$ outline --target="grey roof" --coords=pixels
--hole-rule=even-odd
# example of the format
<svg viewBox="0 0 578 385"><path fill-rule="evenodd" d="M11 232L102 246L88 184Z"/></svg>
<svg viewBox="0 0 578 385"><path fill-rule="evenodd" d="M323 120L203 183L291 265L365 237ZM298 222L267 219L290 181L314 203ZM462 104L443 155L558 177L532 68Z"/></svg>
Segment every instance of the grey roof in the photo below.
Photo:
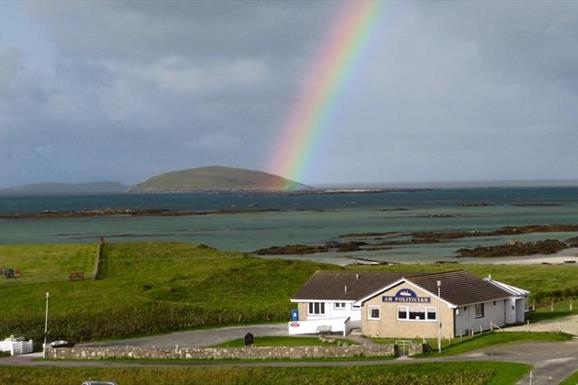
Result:
<svg viewBox="0 0 578 385"><path fill-rule="evenodd" d="M306 282L293 298L297 300L345 300L358 301L390 285L403 278L412 283L432 293L437 295L437 280L441 281L441 298L454 305L461 305L482 302L509 297L513 295L506 290L485 280L478 278L462 270L428 274L421 273L411 274L406 274L391 272L346 272L318 271Z"/></svg>
<svg viewBox="0 0 578 385"><path fill-rule="evenodd" d="M406 276L407 280L434 294L437 294L437 280L441 281L441 298L446 301L455 305L460 305L483 302L513 296L509 292L487 281L476 277L471 274L464 271L452 271L439 273Z"/></svg>
<svg viewBox="0 0 578 385"><path fill-rule="evenodd" d="M317 271L302 287L295 295L293 299L316 300L346 300L357 301L365 296L391 284L403 277L402 273L382 272L361 272L357 273L353 272Z"/></svg>

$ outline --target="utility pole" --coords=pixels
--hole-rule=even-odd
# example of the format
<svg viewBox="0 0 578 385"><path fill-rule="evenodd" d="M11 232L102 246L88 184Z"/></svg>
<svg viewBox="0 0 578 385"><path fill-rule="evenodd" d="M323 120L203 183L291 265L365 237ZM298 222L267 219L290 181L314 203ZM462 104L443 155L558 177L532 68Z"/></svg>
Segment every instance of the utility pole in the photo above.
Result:
<svg viewBox="0 0 578 385"><path fill-rule="evenodd" d="M49 292L46 292L45 295L46 300L45 315L45 322L44 335L43 354L43 358L46 359L47 338L48 328L48 319L49 299Z"/></svg>
<svg viewBox="0 0 578 385"><path fill-rule="evenodd" d="M441 281L439 280L437 281L438 301L437 317L438 331L438 352L441 353Z"/></svg>

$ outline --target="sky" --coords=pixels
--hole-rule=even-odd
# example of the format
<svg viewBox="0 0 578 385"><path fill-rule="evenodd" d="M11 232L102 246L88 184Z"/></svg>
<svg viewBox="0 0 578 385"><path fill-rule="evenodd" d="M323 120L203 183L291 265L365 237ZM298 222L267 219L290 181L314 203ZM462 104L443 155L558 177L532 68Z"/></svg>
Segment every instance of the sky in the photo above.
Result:
<svg viewBox="0 0 578 385"><path fill-rule="evenodd" d="M303 80L317 74L313 59L327 41L328 29L342 6L339 1L18 1L0 1L0 188L46 181L76 182L111 181L132 184L164 171L217 164L264 170L275 151L286 118L299 95ZM359 52L337 99L328 126L315 144L299 181L309 184L346 183L391 183L448 181L578 179L578 1L391 2L381 4L371 36Z"/></svg>

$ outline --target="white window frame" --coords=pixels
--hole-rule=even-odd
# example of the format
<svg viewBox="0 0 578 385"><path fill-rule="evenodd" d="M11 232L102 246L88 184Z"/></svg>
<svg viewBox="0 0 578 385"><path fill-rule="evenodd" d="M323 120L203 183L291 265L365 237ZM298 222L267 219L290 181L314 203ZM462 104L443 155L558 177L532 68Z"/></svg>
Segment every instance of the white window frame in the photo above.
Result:
<svg viewBox="0 0 578 385"><path fill-rule="evenodd" d="M308 315L315 316L323 316L326 314L325 311L325 302L309 302L308 305ZM318 308L319 312L315 312L315 305L318 305Z"/></svg>
<svg viewBox="0 0 578 385"><path fill-rule="evenodd" d="M479 303L474 305L475 311L475 318L477 319L486 317L485 316L485 308L484 303ZM481 309L481 312L478 312L479 309Z"/></svg>
<svg viewBox="0 0 578 385"><path fill-rule="evenodd" d="M367 318L369 320L380 320L381 318L381 309L379 305L368 305L368 309ZM372 314L372 310L377 310L378 312L378 317L373 317Z"/></svg>
<svg viewBox="0 0 578 385"><path fill-rule="evenodd" d="M410 314L412 306L397 306L397 321L418 322L436 322L438 315L438 311L437 307L429 306L424 306L424 319L411 319ZM427 319L428 310L433 310L433 313L435 313L436 317L435 319ZM400 318L399 315L400 311L405 312L407 318Z"/></svg>
<svg viewBox="0 0 578 385"><path fill-rule="evenodd" d="M409 306L397 306L397 319L401 321L408 321L409 319ZM400 309L405 309L406 318L401 318L399 317Z"/></svg>
<svg viewBox="0 0 578 385"><path fill-rule="evenodd" d="M337 310L346 310L347 304L344 302L335 302L334 305L334 309Z"/></svg>
<svg viewBox="0 0 578 385"><path fill-rule="evenodd" d="M438 314L437 307L435 307L429 306L425 308L425 313L426 317L425 321L428 321L433 322L437 321ZM427 314L431 312L433 312L435 316L435 318L433 319L429 319ZM432 310L434 311L429 311Z"/></svg>

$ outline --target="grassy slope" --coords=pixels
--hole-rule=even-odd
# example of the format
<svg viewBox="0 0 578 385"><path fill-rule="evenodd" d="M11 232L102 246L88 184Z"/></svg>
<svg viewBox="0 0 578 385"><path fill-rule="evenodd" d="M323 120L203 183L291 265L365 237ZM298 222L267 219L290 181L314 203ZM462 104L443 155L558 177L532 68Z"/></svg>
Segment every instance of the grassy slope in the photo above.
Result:
<svg viewBox="0 0 578 385"><path fill-rule="evenodd" d="M132 368L120 369L68 368L64 369L48 368L12 368L0 367L0 384L25 383L29 385L76 385L86 379L111 380L123 385L155 385L159 384L186 385L200 384L205 385L243 385L247 384L278 385L302 384L307 385L319 384L346 385L375 385L379 384L400 385L508 385L513 384L530 370L526 365L510 363L490 363L468 363L420 364L368 367L272 368Z"/></svg>
<svg viewBox="0 0 578 385"><path fill-rule="evenodd" d="M52 338L68 338L80 341L93 339L157 333L195 327L243 322L285 321L292 306L287 300L316 269L341 269L336 266L301 261L267 260L236 253L230 253L179 243L144 243L115 244L106 246L102 280L95 281L67 282L68 272L80 270L91 272L94 259L95 245L56 245L0 246L0 265L20 267L24 278L11 281L0 279L0 309L0 336L11 334L23 334L40 342L43 326L45 291L51 292L50 330ZM577 268L573 266L504 266L462 265L464 269L482 277L490 272L493 277L547 295L574 293L578 286L575 279ZM352 267L357 270L436 271L454 268L441 265L398 265L392 266Z"/></svg>
<svg viewBox="0 0 578 385"><path fill-rule="evenodd" d="M53 338L65 337L78 340L161 332L193 327L241 322L257 322L288 319L288 299L298 286L315 271L329 266L312 263L267 260L176 243L132 243L106 246L102 275L104 279L95 281L68 282L62 273L60 281L46 282L6 282L2 288L0 308L9 310L0 312L0 336L10 334L24 334L39 341L42 334L44 309L44 292L51 292L50 330ZM76 246L80 250L86 246ZM41 249L45 246L32 246Z"/></svg>

